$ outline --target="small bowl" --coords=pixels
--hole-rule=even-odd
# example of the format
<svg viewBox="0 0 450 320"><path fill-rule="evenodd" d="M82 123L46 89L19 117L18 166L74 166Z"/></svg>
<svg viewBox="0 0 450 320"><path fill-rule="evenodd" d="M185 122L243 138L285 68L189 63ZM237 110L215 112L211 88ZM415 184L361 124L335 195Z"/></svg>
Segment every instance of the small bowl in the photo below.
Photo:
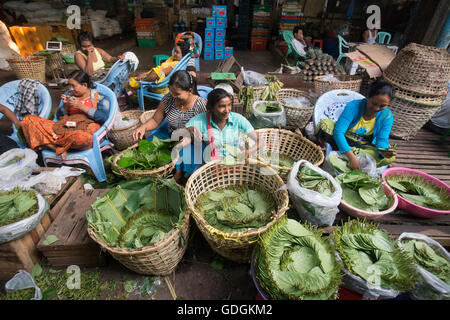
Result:
<svg viewBox="0 0 450 320"><path fill-rule="evenodd" d="M398 200L398 208L403 210L415 216L423 218L433 218L441 216L441 215L450 214L450 210L439 210L427 208L414 203L402 197L394 191ZM416 170L402 167L393 167L383 172L382 177L387 184L386 177L395 174L405 174L417 176L417 175L421 176L427 180L432 181L436 185L442 187L447 190L450 195L450 188L447 184L432 176L421 171Z"/></svg>

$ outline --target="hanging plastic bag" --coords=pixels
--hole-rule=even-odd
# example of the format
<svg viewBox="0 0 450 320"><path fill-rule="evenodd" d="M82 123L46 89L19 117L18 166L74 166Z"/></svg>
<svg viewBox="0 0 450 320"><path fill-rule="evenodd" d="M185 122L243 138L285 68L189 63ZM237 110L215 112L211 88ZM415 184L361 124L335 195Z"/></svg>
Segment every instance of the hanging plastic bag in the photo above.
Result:
<svg viewBox="0 0 450 320"><path fill-rule="evenodd" d="M36 192L36 195L38 203L38 212L27 218L10 224L6 225L0 227L0 244L12 241L23 236L31 231L38 225L45 214L49 209L49 205L45 199L42 195Z"/></svg>
<svg viewBox="0 0 450 320"><path fill-rule="evenodd" d="M8 151L0 155L0 182L4 182L14 180L22 180L30 175L34 169L38 167L36 160L38 156L37 153L30 149L24 149L16 148Z"/></svg>
<svg viewBox="0 0 450 320"><path fill-rule="evenodd" d="M331 175L314 165L305 160L300 160L294 164L289 174L287 184L282 188L288 190L291 198L298 213L302 220L311 224L318 226L331 226L335 219L342 196L342 189L340 185ZM330 197L323 195L318 192L301 187L296 177L301 165L304 165L308 168L318 173L322 176L327 178L331 183L335 191L333 193Z"/></svg>
<svg viewBox="0 0 450 320"><path fill-rule="evenodd" d="M34 297L30 300L42 300L42 293L40 288L36 284L32 276L27 271L23 270L19 270L17 274L5 284L5 289L6 293L11 293L16 291L30 288L34 288L35 292Z"/></svg>
<svg viewBox="0 0 450 320"><path fill-rule="evenodd" d="M450 300L450 286L442 280L437 277L433 274L417 264L414 264L419 275L415 288L411 293L411 295L414 299L421 300ZM450 255L440 243L424 235L415 233L402 233L398 239L397 242L400 248L402 248L402 239L412 239L424 241L431 247L449 260L450 260Z"/></svg>
<svg viewBox="0 0 450 320"><path fill-rule="evenodd" d="M268 84L268 82L264 75L253 71L247 70L249 71L244 71L244 67L241 67L241 71L243 75L245 85L250 86L262 86Z"/></svg>
<svg viewBox="0 0 450 320"><path fill-rule="evenodd" d="M253 103L252 110L252 115L250 119L251 123L255 129L262 128L276 128L280 125L281 126L286 126L286 115L284 107L279 102L275 101L262 101L258 100ZM279 112L263 112L257 108L258 106L267 104L273 105L278 108Z"/></svg>

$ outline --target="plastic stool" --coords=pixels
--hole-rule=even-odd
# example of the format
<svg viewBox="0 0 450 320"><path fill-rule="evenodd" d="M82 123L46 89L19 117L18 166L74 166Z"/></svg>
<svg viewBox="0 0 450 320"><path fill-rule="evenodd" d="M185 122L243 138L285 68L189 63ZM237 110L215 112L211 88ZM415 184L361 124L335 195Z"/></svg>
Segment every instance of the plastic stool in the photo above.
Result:
<svg viewBox="0 0 450 320"><path fill-rule="evenodd" d="M169 59L170 57L170 56L162 54L158 55L153 55L153 67L156 67L161 65L161 63Z"/></svg>
<svg viewBox="0 0 450 320"><path fill-rule="evenodd" d="M315 39L314 41L313 39L312 46L314 47L316 43L319 44L320 49L323 49L323 40L321 40Z"/></svg>

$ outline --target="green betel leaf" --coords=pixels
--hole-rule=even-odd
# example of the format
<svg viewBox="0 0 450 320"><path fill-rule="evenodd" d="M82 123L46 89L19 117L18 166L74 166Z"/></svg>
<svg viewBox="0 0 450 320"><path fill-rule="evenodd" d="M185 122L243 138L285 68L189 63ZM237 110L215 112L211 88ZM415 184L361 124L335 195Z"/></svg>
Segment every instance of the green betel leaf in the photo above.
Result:
<svg viewBox="0 0 450 320"><path fill-rule="evenodd" d="M388 178L386 178L387 183L393 188L398 191L407 192L408 190L402 184L392 180Z"/></svg>
<svg viewBox="0 0 450 320"><path fill-rule="evenodd" d="M32 270L31 274L34 279L35 279L41 275L43 270L39 263L38 263L36 264L35 264Z"/></svg>
<svg viewBox="0 0 450 320"><path fill-rule="evenodd" d="M358 190L359 194L364 201L369 205L373 205L377 203L380 199L385 197L385 194L381 187L363 187Z"/></svg>
<svg viewBox="0 0 450 320"><path fill-rule="evenodd" d="M137 282L133 280L128 281L124 282L123 286L126 292L131 293L135 291Z"/></svg>
<svg viewBox="0 0 450 320"><path fill-rule="evenodd" d="M152 154L154 151L156 147L155 144L145 139L140 141L139 140L138 147L139 152L146 154Z"/></svg>
<svg viewBox="0 0 450 320"><path fill-rule="evenodd" d="M50 245L60 240L59 239L57 236L53 235L50 235L43 241L43 245Z"/></svg>
<svg viewBox="0 0 450 320"><path fill-rule="evenodd" d="M136 165L136 160L134 158L126 157L122 157L117 161L117 165L122 168L127 168L132 167L135 163Z"/></svg>
<svg viewBox="0 0 450 320"><path fill-rule="evenodd" d="M351 171L351 170L347 161L339 157L335 154L331 154L329 157L329 160L331 164L334 168L340 172L345 173Z"/></svg>

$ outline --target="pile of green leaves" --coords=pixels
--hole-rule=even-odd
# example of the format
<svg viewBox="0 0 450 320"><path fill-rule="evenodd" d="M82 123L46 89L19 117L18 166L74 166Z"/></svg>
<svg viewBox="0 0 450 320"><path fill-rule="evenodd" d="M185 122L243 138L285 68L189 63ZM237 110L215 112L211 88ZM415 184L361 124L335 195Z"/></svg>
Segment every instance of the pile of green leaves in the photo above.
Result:
<svg viewBox="0 0 450 320"><path fill-rule="evenodd" d="M144 140L139 141L137 148L129 149L125 150L117 163L119 167L131 170L152 170L169 164L172 160L171 154L173 147L179 142L175 142L168 139L164 140L154 137L152 141Z"/></svg>
<svg viewBox="0 0 450 320"><path fill-rule="evenodd" d="M387 183L401 196L407 200L412 202L418 205L432 209L441 210L450 210L450 193L445 189L428 180L425 180L422 176L416 175L417 176L407 175L391 175L386 178Z"/></svg>
<svg viewBox="0 0 450 320"><path fill-rule="evenodd" d="M326 240L321 237L321 233L312 227L301 224L284 216L262 235L255 249L254 260L254 271L259 284L272 299L287 299L316 300L335 299L341 278L339 265L334 255L334 251Z"/></svg>
<svg viewBox="0 0 450 320"><path fill-rule="evenodd" d="M374 148L369 147L365 149L357 148L352 146L352 150L355 155L357 155L363 152L371 156L376 162L376 167L382 167L393 162L392 159L395 159L395 157L386 159L387 158L379 159L379 154L382 153L388 149ZM329 157L329 162L337 171L341 173L345 173L351 171L349 164L349 162L347 158L343 156L339 157L337 153L331 153ZM388 150L395 152L397 148L396 143Z"/></svg>
<svg viewBox="0 0 450 320"><path fill-rule="evenodd" d="M284 154L280 154L272 152L268 152L267 154L262 156L261 159L265 162L270 163L277 166L284 167L292 168L292 167L295 162L293 158L289 156Z"/></svg>
<svg viewBox="0 0 450 320"><path fill-rule="evenodd" d="M184 197L184 188L178 185L173 179L169 180L154 178L141 179L143 180L130 181L119 185L111 190L105 195L94 202L91 209L86 214L89 225L102 240L110 246L131 249L137 249L152 245L164 239L175 228L179 228L184 217L186 207Z"/></svg>
<svg viewBox="0 0 450 320"><path fill-rule="evenodd" d="M300 167L296 177L301 187L318 192L328 197L332 197L331 196L335 191L335 190L330 180L317 172L313 170L302 164Z"/></svg>
<svg viewBox="0 0 450 320"><path fill-rule="evenodd" d="M443 281L448 285L450 285L450 261L444 256L440 253L436 251L424 241L413 239L403 239L402 242L402 248L411 258L418 265L433 274L437 277Z"/></svg>
<svg viewBox="0 0 450 320"><path fill-rule="evenodd" d="M6 225L25 219L38 212L38 203L35 191L26 191L19 188L16 188L11 191L5 192L0 192L0 227Z"/></svg>
<svg viewBox="0 0 450 320"><path fill-rule="evenodd" d="M264 102L266 103L261 103L256 106L256 109L263 113L278 113L282 111L282 110L279 104L278 103Z"/></svg>
<svg viewBox="0 0 450 320"><path fill-rule="evenodd" d="M269 223L276 208L275 201L267 192L262 189L255 186L238 185L218 189L204 193L197 199L196 208L210 225L219 230L227 233L240 232L244 232L251 228L259 228L264 226Z"/></svg>
<svg viewBox="0 0 450 320"><path fill-rule="evenodd" d="M331 236L334 242L336 249L340 256L346 269L352 274L360 277L372 285L380 287L384 289L390 289L402 292L409 292L413 289L415 282L415 270L411 260L406 254L397 247L389 237L387 233L380 229L376 224L369 223L356 219L347 222L342 226L334 230Z"/></svg>
<svg viewBox="0 0 450 320"><path fill-rule="evenodd" d="M369 175L361 171L354 170L337 177L335 178L341 185L343 191L342 200L346 203L354 207L364 211L375 212L380 212L386 210L392 205L393 197L391 196L386 196L381 180L370 177Z"/></svg>

